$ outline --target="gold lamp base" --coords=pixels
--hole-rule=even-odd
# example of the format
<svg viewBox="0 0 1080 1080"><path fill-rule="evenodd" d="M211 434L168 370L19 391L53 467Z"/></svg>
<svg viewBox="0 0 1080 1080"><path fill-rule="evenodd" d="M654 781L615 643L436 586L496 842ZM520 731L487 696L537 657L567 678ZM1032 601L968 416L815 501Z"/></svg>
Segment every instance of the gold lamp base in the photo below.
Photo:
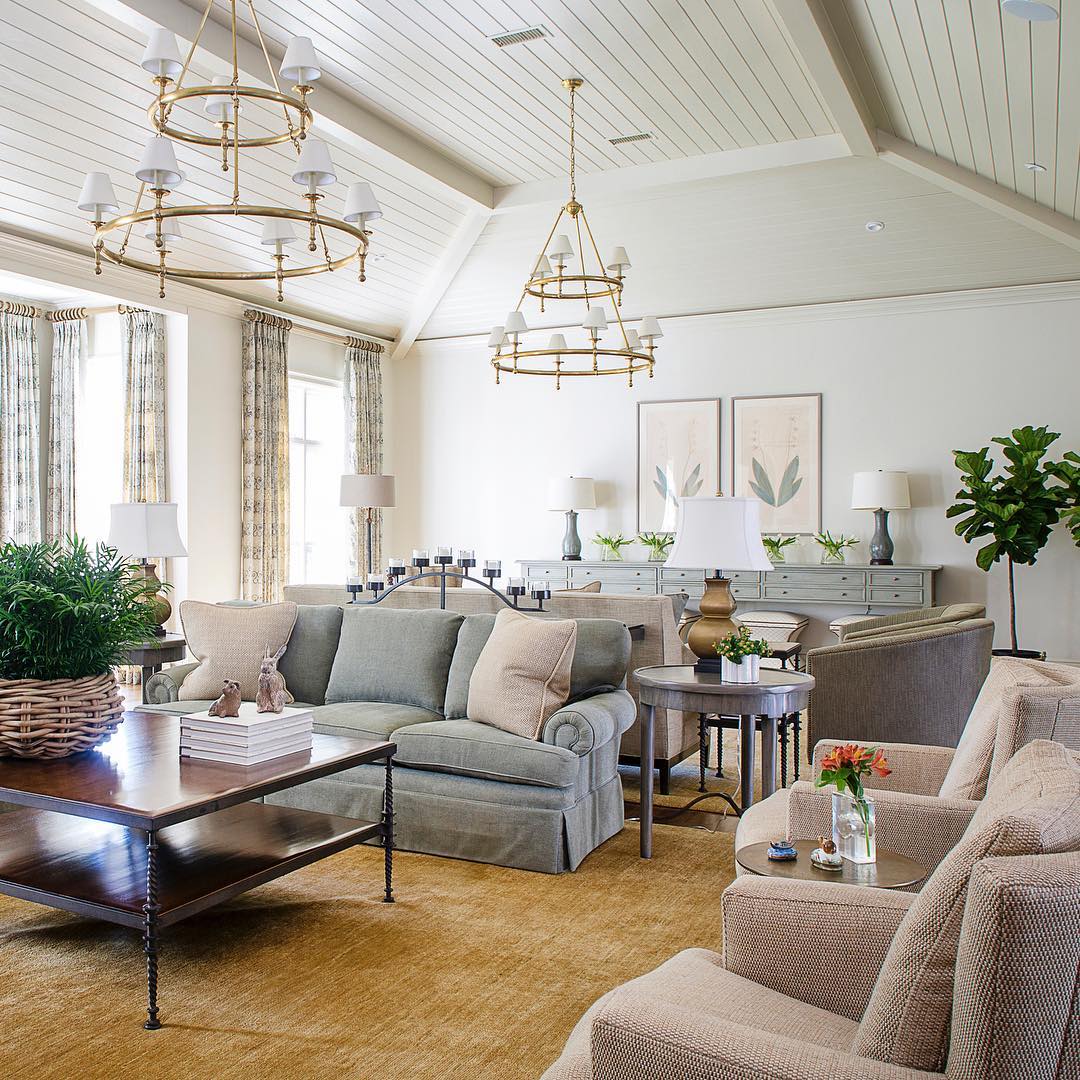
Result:
<svg viewBox="0 0 1080 1080"><path fill-rule="evenodd" d="M732 617L737 605L730 588L731 580L723 577L706 577L705 582L705 591L700 603L701 617L691 626L687 640L688 647L699 659L695 671L716 673L720 672L720 659L714 646L729 634L737 632L742 624Z"/></svg>
<svg viewBox="0 0 1080 1080"><path fill-rule="evenodd" d="M143 562L144 579L157 585L159 590L153 597L151 602L154 610L154 616L157 627L154 632L156 636L164 637L166 633L164 624L168 621L172 614L172 605L163 592L160 591L161 583L156 571L156 564L148 562Z"/></svg>

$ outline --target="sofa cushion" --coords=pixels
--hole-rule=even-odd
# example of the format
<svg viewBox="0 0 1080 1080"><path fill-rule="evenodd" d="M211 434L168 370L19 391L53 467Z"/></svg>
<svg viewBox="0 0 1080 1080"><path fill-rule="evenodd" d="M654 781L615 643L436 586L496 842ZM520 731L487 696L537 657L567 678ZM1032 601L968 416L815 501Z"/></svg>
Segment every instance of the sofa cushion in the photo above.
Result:
<svg viewBox="0 0 1080 1080"><path fill-rule="evenodd" d="M856 1054L912 1068L943 1072L947 1054L957 952L969 878L976 863L990 856L1033 855L1080 849L1080 756L1057 743L1036 740L1014 755L976 811L962 839L927 880L898 929L864 1015L854 1047Z"/></svg>
<svg viewBox="0 0 1080 1080"><path fill-rule="evenodd" d="M991 661L990 670L976 699L939 792L942 798L980 800L986 795L999 721L1007 722L1010 712L1002 706L1006 694L1017 687L1045 685L1052 681L1040 663L996 656Z"/></svg>
<svg viewBox="0 0 1080 1080"><path fill-rule="evenodd" d="M339 642L326 693L327 704L349 701L388 702L419 707L442 714L450 666L463 616L452 612L439 610L401 610L372 607L345 607Z"/></svg>
<svg viewBox="0 0 1080 1080"><path fill-rule="evenodd" d="M342 620L342 608L336 605L298 605L296 621L288 642L288 648L278 664L278 669L285 679L289 689L296 698L317 704L323 704L338 644Z"/></svg>
<svg viewBox="0 0 1080 1080"><path fill-rule="evenodd" d="M380 702L362 702L358 701L324 705L314 708L314 729L317 733L380 741L390 739L398 729L411 725L443 720L438 713L417 707Z"/></svg>
<svg viewBox="0 0 1080 1080"><path fill-rule="evenodd" d="M600 688L621 686L625 680L629 663L632 643L626 626L616 619L594 618L581 618L576 620L578 626L576 646L571 667L569 696L571 701ZM477 659L492 630L496 615L483 613L466 616L460 632L448 680L445 707L446 718L465 718L468 714L469 681Z"/></svg>
<svg viewBox="0 0 1080 1080"><path fill-rule="evenodd" d="M505 782L555 788L568 788L574 784L578 774L579 758L573 751L522 737L489 725L466 719L414 724L396 731L394 737L398 747L395 762L400 765Z"/></svg>
<svg viewBox="0 0 1080 1080"><path fill-rule="evenodd" d="M570 675L577 635L577 623L573 620L540 620L506 608L496 616L495 625L474 666L469 686L468 713L470 719L486 723L526 738L537 739L546 719L564 705L569 697Z"/></svg>
<svg viewBox="0 0 1080 1080"><path fill-rule="evenodd" d="M287 644L297 616L297 604L290 602L246 607L223 605L187 600L180 604L180 615L188 650L201 663L181 682L178 698L183 701L214 699L220 694L224 679L239 681L243 700L255 699L261 661L267 648L272 654Z"/></svg>

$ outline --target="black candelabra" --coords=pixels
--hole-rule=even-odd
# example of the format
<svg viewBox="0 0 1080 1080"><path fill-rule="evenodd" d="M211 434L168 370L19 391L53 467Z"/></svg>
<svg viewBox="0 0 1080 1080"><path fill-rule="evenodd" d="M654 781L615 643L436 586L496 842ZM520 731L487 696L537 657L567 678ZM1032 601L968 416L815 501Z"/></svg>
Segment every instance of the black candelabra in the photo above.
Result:
<svg viewBox="0 0 1080 1080"><path fill-rule="evenodd" d="M479 578L469 573L478 566L474 550L458 550L456 562L451 548L441 546L432 557L427 550L414 550L410 566L403 558L391 556L384 574L368 574L366 584L358 577L349 578L347 585L351 604L375 605L400 587L424 581L438 580L440 592L440 609L446 609L447 581L458 580L463 585L476 585L488 591L512 609L530 612L545 612L544 603L551 595L550 585L544 581L528 581L524 578L509 577L505 592L492 584L503 575L501 560L485 560ZM535 603L525 607L527 595ZM361 598L366 590L372 596ZM414 566L416 573L407 573ZM461 569L449 569L454 564Z"/></svg>

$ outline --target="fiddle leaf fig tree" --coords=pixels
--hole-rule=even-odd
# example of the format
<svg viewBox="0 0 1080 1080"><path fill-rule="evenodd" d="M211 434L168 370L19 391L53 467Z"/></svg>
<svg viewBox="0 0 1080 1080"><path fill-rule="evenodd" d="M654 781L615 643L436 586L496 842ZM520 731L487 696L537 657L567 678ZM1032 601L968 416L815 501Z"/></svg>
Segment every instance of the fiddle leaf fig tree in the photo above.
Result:
<svg viewBox="0 0 1080 1080"><path fill-rule="evenodd" d="M1004 558L1008 567L1011 643L1013 652L1017 651L1016 611L1014 570L1015 564L1034 564L1063 513L1070 514L1067 486L1052 481L1061 479L1061 464L1044 461L1050 447L1060 436L1047 428L1027 426L1013 430L1009 436L996 437L991 441L1001 447L1005 462L1000 472L996 472L989 446L977 451L954 451L955 462L961 473L962 489L955 495L956 503L947 510L947 517L960 519L955 526L956 533L969 543L988 539L976 554L976 564L985 571ZM1080 464L1074 453L1071 457Z"/></svg>
<svg viewBox="0 0 1080 1080"><path fill-rule="evenodd" d="M1064 505L1061 512L1062 521L1070 531L1076 544L1080 547L1080 455L1073 451L1068 451L1062 461L1051 467L1055 475L1065 487Z"/></svg>

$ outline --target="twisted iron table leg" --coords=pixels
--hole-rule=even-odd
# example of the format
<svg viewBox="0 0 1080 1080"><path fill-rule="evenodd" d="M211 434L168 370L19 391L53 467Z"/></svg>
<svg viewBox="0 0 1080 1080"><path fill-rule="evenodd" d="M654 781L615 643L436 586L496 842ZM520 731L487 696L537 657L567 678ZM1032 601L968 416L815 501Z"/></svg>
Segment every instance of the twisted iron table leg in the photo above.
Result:
<svg viewBox="0 0 1080 1080"><path fill-rule="evenodd" d="M157 1030L162 1026L158 1016L157 995L158 973L158 933L157 920L160 909L159 898L158 861L158 844L156 832L151 830L147 834L147 859L146 900L143 907L144 917L144 951L146 958L147 984L147 1018L144 1024L145 1030Z"/></svg>
<svg viewBox="0 0 1080 1080"><path fill-rule="evenodd" d="M788 724L790 720L790 716L781 717L779 724L779 730L781 761L780 765L781 771L781 788L787 788L787 759L788 737Z"/></svg>
<svg viewBox="0 0 1080 1080"><path fill-rule="evenodd" d="M723 778L724 729L722 716L718 716L717 737L717 766L715 774L717 778Z"/></svg>
<svg viewBox="0 0 1080 1080"><path fill-rule="evenodd" d="M708 760L709 738L705 712L699 715L699 792L706 792L706 775Z"/></svg>
<svg viewBox="0 0 1080 1080"><path fill-rule="evenodd" d="M385 783L383 817L384 876L385 884L383 903L394 903L392 884L392 860L394 844L394 819L393 800L392 757L387 757L385 771Z"/></svg>
<svg viewBox="0 0 1080 1080"><path fill-rule="evenodd" d="M801 713L795 713L793 720L793 749L794 771L794 780L798 782L800 774L800 739L801 717Z"/></svg>

